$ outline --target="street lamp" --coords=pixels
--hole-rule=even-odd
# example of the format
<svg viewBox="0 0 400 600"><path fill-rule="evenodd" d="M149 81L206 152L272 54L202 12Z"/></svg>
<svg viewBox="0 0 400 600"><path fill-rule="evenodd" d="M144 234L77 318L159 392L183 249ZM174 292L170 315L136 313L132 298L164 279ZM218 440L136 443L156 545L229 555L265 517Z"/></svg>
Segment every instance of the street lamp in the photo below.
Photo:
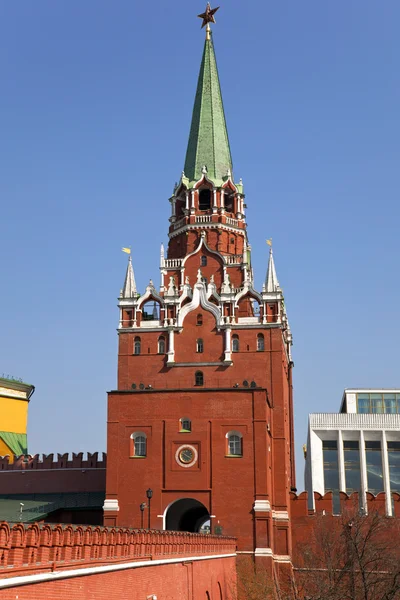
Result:
<svg viewBox="0 0 400 600"><path fill-rule="evenodd" d="M148 501L148 529L150 529L151 522L150 517L151 513L150 511L151 503L151 499L153 495L153 491L150 487L148 490L147 488L146 494Z"/></svg>
<svg viewBox="0 0 400 600"><path fill-rule="evenodd" d="M141 529L144 529L144 511L147 506L145 502L144 502L140 504L141 518Z"/></svg>

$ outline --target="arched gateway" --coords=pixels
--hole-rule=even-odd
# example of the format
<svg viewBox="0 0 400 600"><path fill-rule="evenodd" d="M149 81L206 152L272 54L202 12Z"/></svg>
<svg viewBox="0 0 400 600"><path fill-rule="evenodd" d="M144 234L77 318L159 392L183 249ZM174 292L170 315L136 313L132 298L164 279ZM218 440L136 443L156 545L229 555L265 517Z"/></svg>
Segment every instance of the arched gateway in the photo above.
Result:
<svg viewBox="0 0 400 600"><path fill-rule="evenodd" d="M166 510L165 527L166 530L184 531L191 532L199 532L202 528L210 519L210 515L206 507L200 502L191 498L182 498L172 503Z"/></svg>

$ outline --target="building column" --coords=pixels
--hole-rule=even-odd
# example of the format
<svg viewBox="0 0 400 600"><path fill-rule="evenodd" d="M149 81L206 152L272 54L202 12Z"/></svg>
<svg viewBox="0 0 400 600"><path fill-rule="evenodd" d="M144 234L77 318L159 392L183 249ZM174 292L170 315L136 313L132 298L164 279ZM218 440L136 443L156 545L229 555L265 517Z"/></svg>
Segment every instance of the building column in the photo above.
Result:
<svg viewBox="0 0 400 600"><path fill-rule="evenodd" d="M232 360L231 355L231 329L230 327L226 327L225 332L225 353L224 360L225 362L229 362Z"/></svg>
<svg viewBox="0 0 400 600"><path fill-rule="evenodd" d="M339 490L342 492L346 492L345 469L344 459L344 455L343 440L342 432L339 428L338 433L338 441L337 439L338 447L338 460L339 482Z"/></svg>
<svg viewBox="0 0 400 600"><path fill-rule="evenodd" d="M175 362L174 340L174 330L171 328L168 333L169 333L169 344L167 356L167 363L171 363Z"/></svg>
<svg viewBox="0 0 400 600"><path fill-rule="evenodd" d="M365 445L364 434L363 430L360 430L359 446L360 450L360 470L361 480L360 501L360 505L364 510L367 515L368 509L366 498L366 494L368 487L367 471L366 462Z"/></svg>
<svg viewBox="0 0 400 600"><path fill-rule="evenodd" d="M186 191L185 195L186 201L186 203L185 207L188 212L189 210L189 191Z"/></svg>
<svg viewBox="0 0 400 600"><path fill-rule="evenodd" d="M191 190L191 207L190 211L192 215L193 214L195 213L195 190Z"/></svg>
<svg viewBox="0 0 400 600"><path fill-rule="evenodd" d="M221 201L220 199L221 205L221 213L223 214L225 212L224 195L225 194L224 189L221 189Z"/></svg>
<svg viewBox="0 0 400 600"><path fill-rule="evenodd" d="M390 481L389 464L388 455L386 434L385 430L382 430L381 435L381 451L382 455L383 475L383 479L385 495L386 509L386 513L388 516L392 516L392 503Z"/></svg>
<svg viewBox="0 0 400 600"><path fill-rule="evenodd" d="M213 214L217 213L217 191L215 188L213 191L213 211L212 209Z"/></svg>

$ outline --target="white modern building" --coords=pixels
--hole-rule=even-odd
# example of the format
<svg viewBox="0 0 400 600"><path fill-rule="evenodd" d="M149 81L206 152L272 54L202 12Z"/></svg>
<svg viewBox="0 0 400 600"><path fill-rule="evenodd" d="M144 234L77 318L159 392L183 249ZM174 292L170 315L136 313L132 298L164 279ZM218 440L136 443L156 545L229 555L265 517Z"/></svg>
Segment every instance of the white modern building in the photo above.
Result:
<svg viewBox="0 0 400 600"><path fill-rule="evenodd" d="M323 495L329 491L333 492L334 513L340 511L339 492L350 494L355 491L360 492L360 506L366 510L366 491L375 494L386 491L386 513L392 515L392 492L400 492L400 389L345 389L339 414L319 413L310 414L305 469L305 487L308 493L310 508L314 508L314 491Z"/></svg>

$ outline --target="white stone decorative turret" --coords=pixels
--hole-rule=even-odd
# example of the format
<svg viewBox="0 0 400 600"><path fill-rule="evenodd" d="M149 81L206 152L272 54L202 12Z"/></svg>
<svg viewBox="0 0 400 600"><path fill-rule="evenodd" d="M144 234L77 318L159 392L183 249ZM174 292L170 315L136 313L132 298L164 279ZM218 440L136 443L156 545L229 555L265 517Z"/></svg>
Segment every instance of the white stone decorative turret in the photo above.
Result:
<svg viewBox="0 0 400 600"><path fill-rule="evenodd" d="M265 283L265 291L268 293L272 293L279 292L280 290L279 282L277 276L274 261L272 248L270 248L269 260L266 278Z"/></svg>
<svg viewBox="0 0 400 600"><path fill-rule="evenodd" d="M128 263L125 280L123 289L121 291L121 298L135 298L137 295L137 291L134 273L133 269L131 256L129 256Z"/></svg>

